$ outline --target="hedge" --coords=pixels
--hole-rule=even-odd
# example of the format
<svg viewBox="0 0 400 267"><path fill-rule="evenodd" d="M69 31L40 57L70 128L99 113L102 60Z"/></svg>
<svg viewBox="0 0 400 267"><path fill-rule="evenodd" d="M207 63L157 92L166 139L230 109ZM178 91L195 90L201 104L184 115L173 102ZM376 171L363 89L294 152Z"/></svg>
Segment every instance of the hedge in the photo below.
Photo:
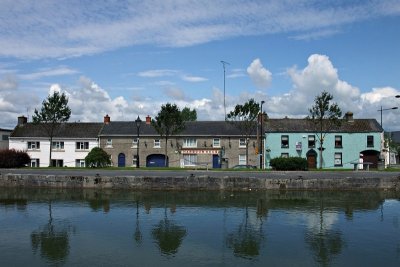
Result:
<svg viewBox="0 0 400 267"><path fill-rule="evenodd" d="M16 168L23 167L30 164L30 158L29 156L26 152L22 151L17 151L13 149L2 149L4 150L0 150L0 168Z"/></svg>
<svg viewBox="0 0 400 267"><path fill-rule="evenodd" d="M292 171L297 170L307 170L308 166L307 160L305 158L297 157L290 157L286 158L282 157L277 157L279 158L274 158L270 160L270 165L273 169L278 170Z"/></svg>

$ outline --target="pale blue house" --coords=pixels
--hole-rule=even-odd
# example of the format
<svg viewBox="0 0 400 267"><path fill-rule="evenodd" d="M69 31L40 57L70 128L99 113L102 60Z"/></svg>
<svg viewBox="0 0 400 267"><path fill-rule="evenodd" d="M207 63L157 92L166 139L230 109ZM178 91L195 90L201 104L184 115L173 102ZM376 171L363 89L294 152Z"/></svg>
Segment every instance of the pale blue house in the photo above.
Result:
<svg viewBox="0 0 400 267"><path fill-rule="evenodd" d="M383 145L383 129L375 119L353 119L353 114L349 111L343 119L341 126L334 129L328 133L325 137L323 145L323 153L322 168L344 168L342 169L354 168L354 163L360 162L369 163L372 168L376 168L380 157ZM314 168L319 167L320 155L319 149L320 145L317 135L312 124L305 119L293 119L285 118L283 119L268 119L265 128L265 167L270 168L269 162L272 158L281 157L292 157L297 156L307 159L309 168ZM365 167L367 164L360 165L359 168Z"/></svg>

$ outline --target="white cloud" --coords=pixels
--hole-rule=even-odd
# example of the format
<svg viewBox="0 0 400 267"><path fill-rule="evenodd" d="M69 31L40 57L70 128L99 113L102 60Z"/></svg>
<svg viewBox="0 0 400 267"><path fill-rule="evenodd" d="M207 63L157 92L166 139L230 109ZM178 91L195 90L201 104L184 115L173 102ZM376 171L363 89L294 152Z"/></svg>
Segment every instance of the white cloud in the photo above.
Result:
<svg viewBox="0 0 400 267"><path fill-rule="evenodd" d="M169 76L173 76L177 74L177 71L175 70L171 70L163 69L161 70L149 70L141 72L138 73L138 76L148 78L164 77Z"/></svg>
<svg viewBox="0 0 400 267"><path fill-rule="evenodd" d="M394 97L400 93L395 88L389 87L384 87L382 88L373 88L371 92L363 93L361 96L361 100L370 104L377 104L382 103L382 101L386 98L390 98L394 99Z"/></svg>
<svg viewBox="0 0 400 267"><path fill-rule="evenodd" d="M258 58L253 60L253 61L247 69L247 72L249 75L254 84L259 88L267 88L270 84L272 79L272 75L270 71L264 68L262 64L260 58L259 60Z"/></svg>
<svg viewBox="0 0 400 267"><path fill-rule="evenodd" d="M53 69L44 69L34 73L26 74L22 74L18 77L24 80L35 80L40 79L44 77L60 76L77 74L79 72L76 70L74 70L64 66L60 66Z"/></svg>
<svg viewBox="0 0 400 267"><path fill-rule="evenodd" d="M181 76L182 80L189 82L195 82L193 83L199 82L203 82L208 80L207 78L194 76L186 75Z"/></svg>
<svg viewBox="0 0 400 267"><path fill-rule="evenodd" d="M185 93L184 93L182 89L174 87L169 87L165 89L164 90L165 94L169 97L170 97L175 100L182 100L186 99Z"/></svg>
<svg viewBox="0 0 400 267"><path fill-rule="evenodd" d="M18 87L18 83L16 78L15 75L10 74L6 74L0 81L0 91L3 91L14 90Z"/></svg>
<svg viewBox="0 0 400 267"><path fill-rule="evenodd" d="M317 1L310 1L306 4L302 1L293 0L279 1L213 1L212 3L195 0L177 2L160 0L148 1L110 1L99 4L95 1L83 1L77 3L70 1L3 1L0 16L3 25L8 25L0 31L0 56L8 56L22 58L58 58L78 56L103 52L129 46L146 44L175 47L189 46L234 37L280 33L288 33L303 39L314 36L323 37L341 30L345 25L378 17L400 14L398 1L390 0L354 1L346 4L333 2L321 4Z"/></svg>

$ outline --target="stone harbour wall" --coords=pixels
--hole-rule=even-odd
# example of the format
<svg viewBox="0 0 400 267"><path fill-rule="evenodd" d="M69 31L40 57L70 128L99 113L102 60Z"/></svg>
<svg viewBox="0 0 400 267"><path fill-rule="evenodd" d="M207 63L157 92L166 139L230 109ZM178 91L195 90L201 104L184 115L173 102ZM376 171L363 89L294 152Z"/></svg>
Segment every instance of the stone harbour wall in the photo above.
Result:
<svg viewBox="0 0 400 267"><path fill-rule="evenodd" d="M250 177L218 176L199 174L198 175L192 174L170 177L123 176L114 176L90 175L86 176L74 175L48 175L26 174L16 174L4 173L0 175L0 187L37 187L60 188L71 188L112 189L147 190L228 190L237 191L278 189L279 190L364 190L380 189L387 190L400 190L400 175L392 175L372 177L361 177L363 176L347 177L319 178L303 176L299 177Z"/></svg>

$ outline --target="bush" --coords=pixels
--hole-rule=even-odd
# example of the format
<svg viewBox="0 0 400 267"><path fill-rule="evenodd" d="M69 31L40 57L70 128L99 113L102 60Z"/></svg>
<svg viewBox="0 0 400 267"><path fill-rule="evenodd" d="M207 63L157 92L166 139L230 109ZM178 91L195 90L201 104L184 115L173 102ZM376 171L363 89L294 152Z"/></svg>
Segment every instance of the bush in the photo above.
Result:
<svg viewBox="0 0 400 267"><path fill-rule="evenodd" d="M30 162L30 158L28 154L26 152L22 151L17 151L13 149L3 149L5 150L0 150L0 168L18 168L23 167L29 164Z"/></svg>
<svg viewBox="0 0 400 267"><path fill-rule="evenodd" d="M270 164L271 167L276 170L287 170L291 171L298 170L307 170L308 164L306 159L305 158L297 157L291 157L287 158L279 157L277 158L271 159Z"/></svg>
<svg viewBox="0 0 400 267"><path fill-rule="evenodd" d="M102 148L96 147L89 152L85 159L85 166L94 168L95 167L105 167L110 165L111 164L110 155L107 154Z"/></svg>

